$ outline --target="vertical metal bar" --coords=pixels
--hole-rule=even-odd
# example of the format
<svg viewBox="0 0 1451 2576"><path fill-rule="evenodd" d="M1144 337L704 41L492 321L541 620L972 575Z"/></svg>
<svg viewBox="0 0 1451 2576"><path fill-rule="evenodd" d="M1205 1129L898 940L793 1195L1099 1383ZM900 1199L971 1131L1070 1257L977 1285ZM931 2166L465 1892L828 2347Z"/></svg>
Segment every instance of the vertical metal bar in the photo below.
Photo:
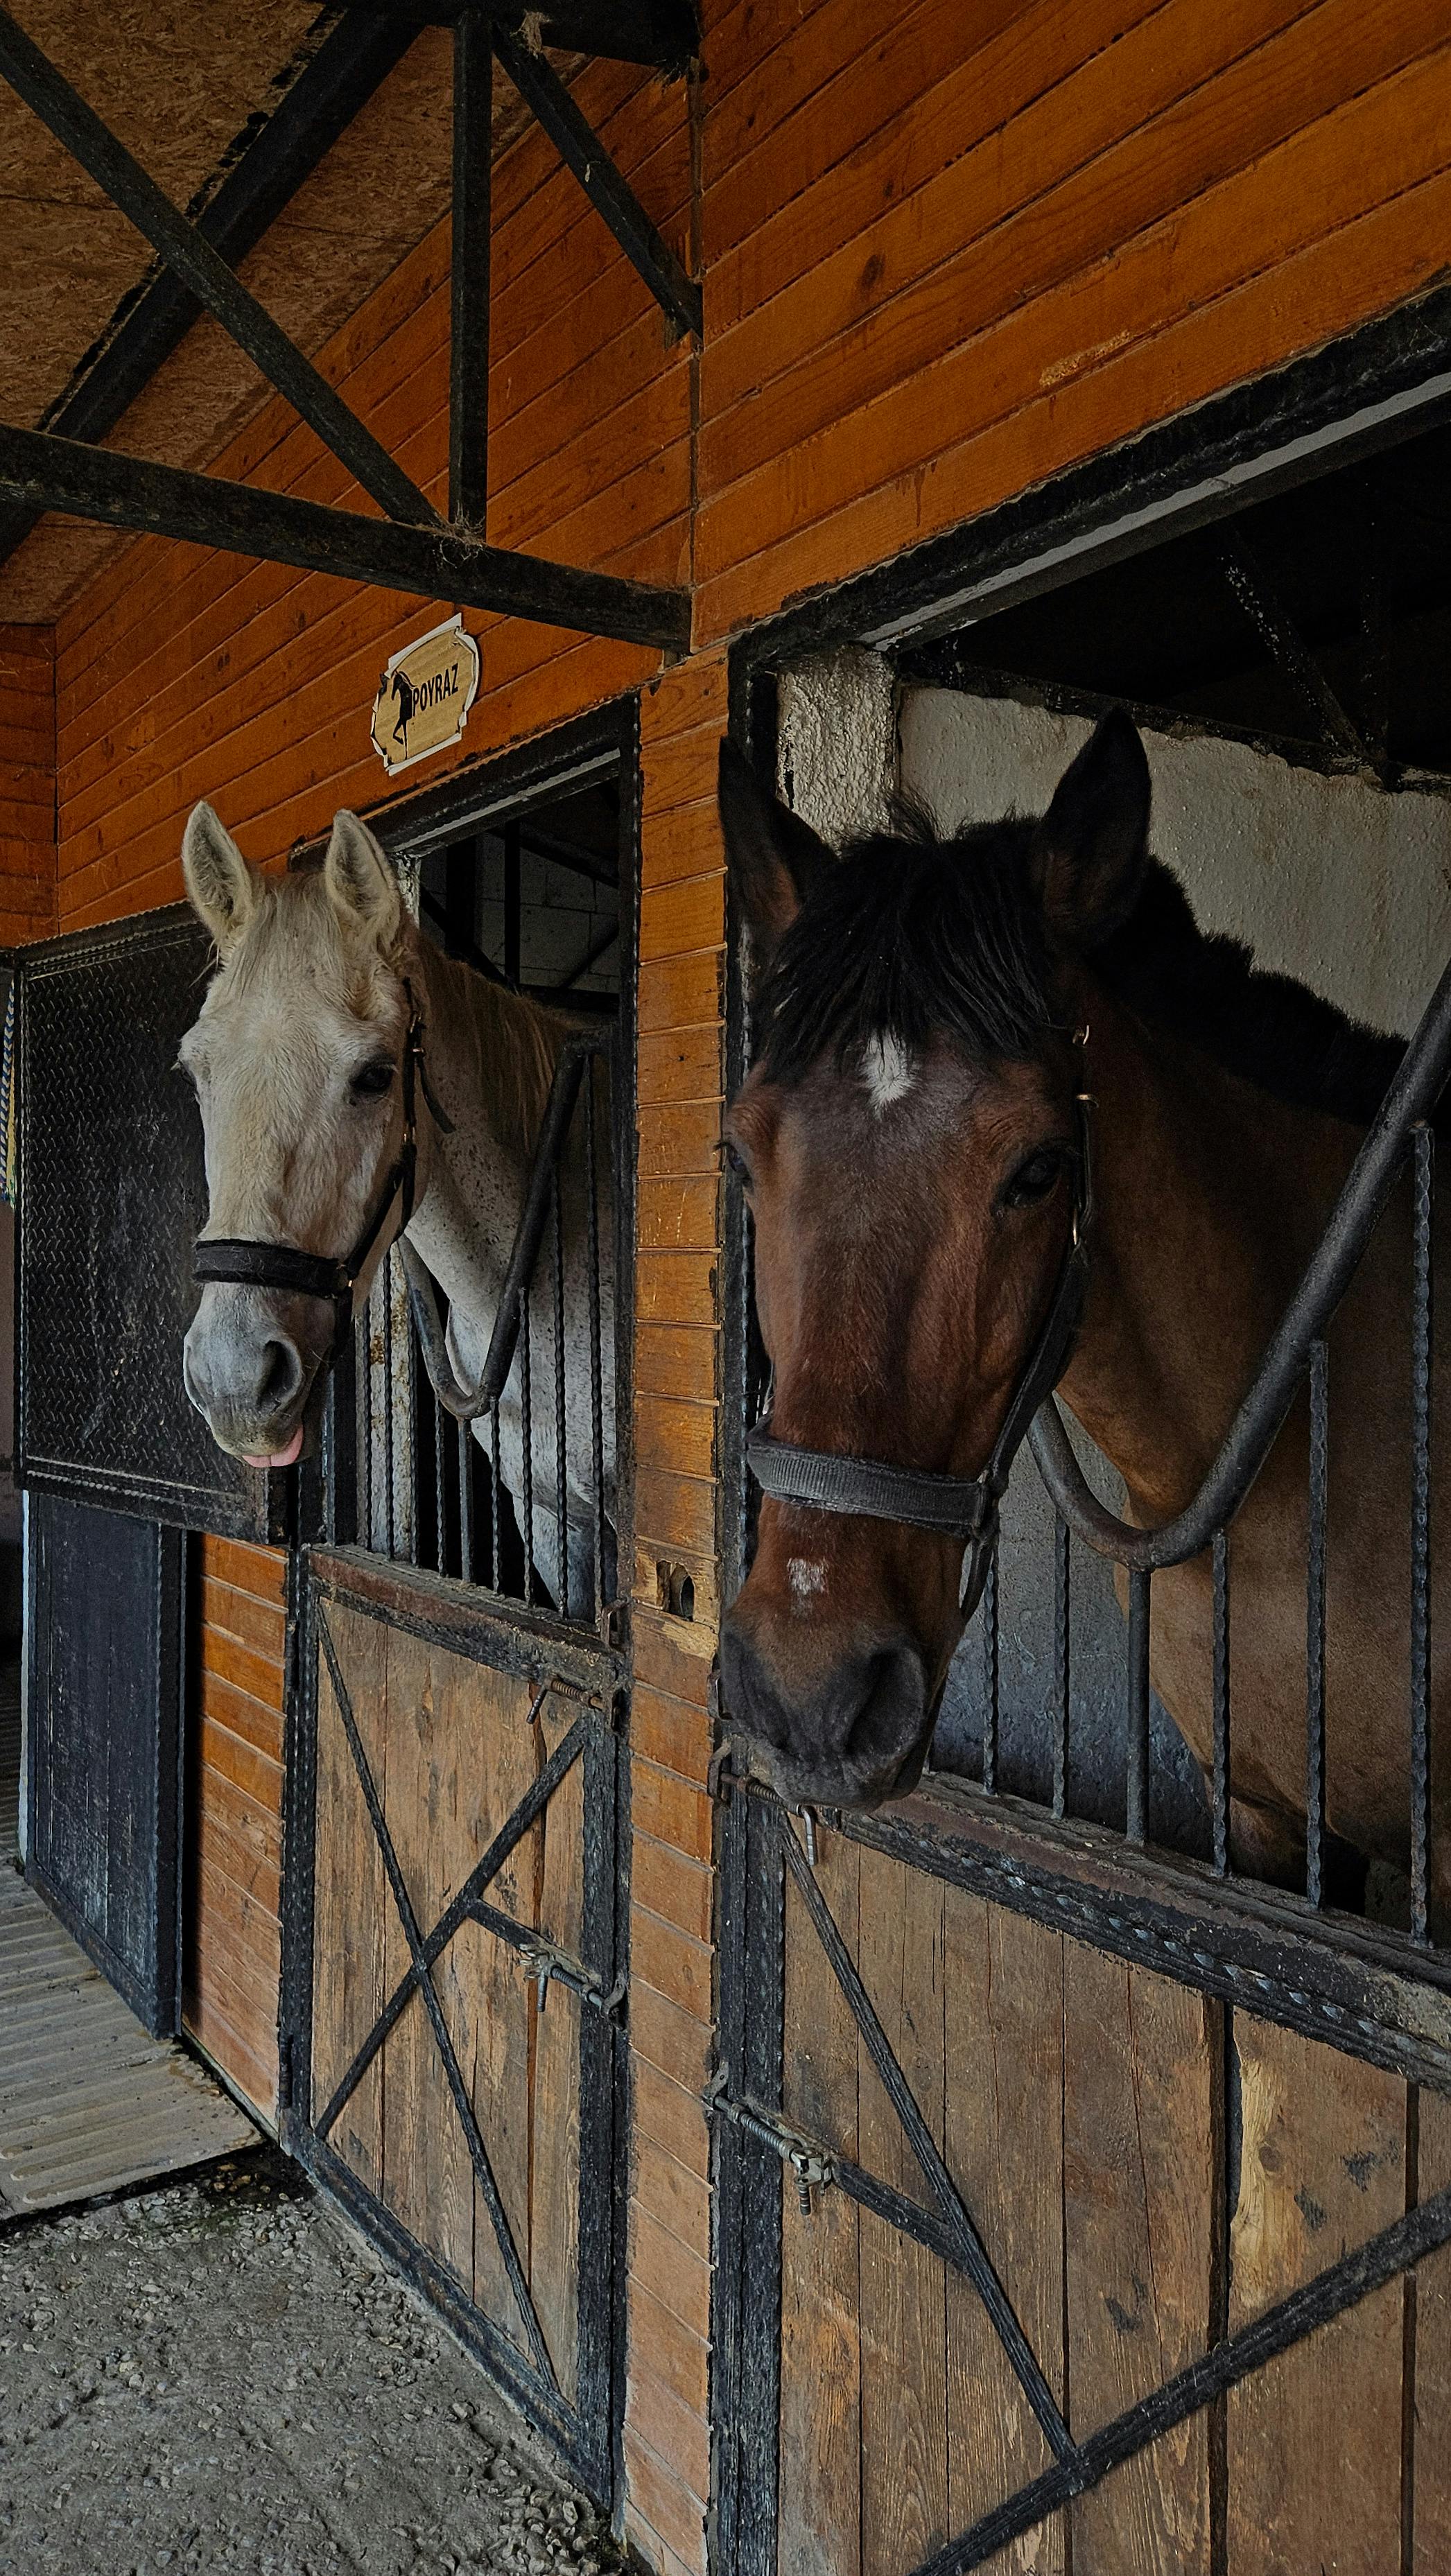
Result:
<svg viewBox="0 0 1451 2576"><path fill-rule="evenodd" d="M1055 1514L1054 1547L1054 1664L1052 1813L1058 1818L1065 1816L1070 1689L1070 1632L1071 1592L1070 1530L1061 1516Z"/></svg>
<svg viewBox="0 0 1451 2576"><path fill-rule="evenodd" d="M435 1392L432 1402L436 1526L435 1531L435 1569L441 1576L447 1572L446 1553L445 1448L444 1414L442 1406Z"/></svg>
<svg viewBox="0 0 1451 2576"><path fill-rule="evenodd" d="M1230 1624L1228 1532L1219 1530L1212 1541L1213 1595L1212 1620L1212 1809L1213 1865L1217 1876L1227 1876L1229 1863L1228 1839L1231 1749L1230 1678Z"/></svg>
<svg viewBox="0 0 1451 2576"><path fill-rule="evenodd" d="M460 1422L456 1427L459 1509L459 1533L460 1579L466 1583L474 1582L473 1510L473 1458L474 1442L471 1426Z"/></svg>
<svg viewBox="0 0 1451 2576"><path fill-rule="evenodd" d="M520 832L518 822L507 822L503 828L503 955L504 972L510 983L517 986L521 979L521 863Z"/></svg>
<svg viewBox="0 0 1451 2576"><path fill-rule="evenodd" d="M501 1591L501 1493L499 1404L495 1402L490 1413L491 1519L491 1573L492 1587L496 1594Z"/></svg>
<svg viewBox="0 0 1451 2576"><path fill-rule="evenodd" d="M1410 1716L1411 1852L1411 1930L1418 1943L1428 1939L1429 1721L1431 1637L1430 1554L1431 1530L1431 1442L1433 1282L1434 1136L1424 1122L1413 1130L1412 1478L1411 1539Z"/></svg>
<svg viewBox="0 0 1451 2576"><path fill-rule="evenodd" d="M986 1795L996 1794L999 1726L999 1559L996 1545L989 1560L982 1601L984 1674L983 1759L982 1784Z"/></svg>
<svg viewBox="0 0 1451 2576"><path fill-rule="evenodd" d="M588 1304L591 1436L591 1490L593 1518L594 1589L594 1616L597 1625L604 1606L604 1526L600 1259L594 1093L594 1062L586 1071L584 1095L587 1231Z"/></svg>
<svg viewBox="0 0 1451 2576"><path fill-rule="evenodd" d="M409 1560L415 1567L421 1562L421 1410L418 1399L419 1371L417 1339L410 1306L404 1305L404 1331L408 1401L407 1425L408 1501L407 1544Z"/></svg>
<svg viewBox="0 0 1451 2576"><path fill-rule="evenodd" d="M1307 1561L1306 1730L1306 1896L1314 1907L1323 1904L1323 1862L1326 1807L1325 1758L1326 1537L1328 1488L1328 1355L1325 1340L1317 1338L1310 1346L1310 1428Z"/></svg>
<svg viewBox="0 0 1451 2576"><path fill-rule="evenodd" d="M453 73L449 517L456 524L464 521L478 537L485 533L488 484L488 411L489 381L493 39L487 7L473 6L461 10L453 31Z"/></svg>
<svg viewBox="0 0 1451 2576"><path fill-rule="evenodd" d="M374 1378L373 1371L372 1290L363 1312L364 1364L362 1375L363 1397L363 1513L364 1545L371 1551L375 1546L373 1400Z"/></svg>
<svg viewBox="0 0 1451 2576"><path fill-rule="evenodd" d="M552 1186L553 1277L553 1342L555 1385L555 1451L556 1521L558 1556L558 1604L561 1616L569 1616L567 1485L567 1430L565 1360L564 1237L560 1169L556 1163Z"/></svg>
<svg viewBox="0 0 1451 2576"><path fill-rule="evenodd" d="M1147 1839L1149 1711L1150 1572L1135 1570L1129 1574L1128 1691L1126 1734L1126 1834L1129 1841L1142 1845Z"/></svg>
<svg viewBox="0 0 1451 2576"><path fill-rule="evenodd" d="M523 1530L524 1556L524 1599L527 1606L532 1606L534 1597L534 1575L533 1558L534 1524L532 1468L532 1363L529 1291L527 1286L519 1291L519 1346L521 1373Z"/></svg>
<svg viewBox="0 0 1451 2576"><path fill-rule="evenodd" d="M385 1552L390 1559L395 1555L395 1410L393 1400L392 1303L391 1246L380 1265L383 1310L383 1429L386 1527Z"/></svg>

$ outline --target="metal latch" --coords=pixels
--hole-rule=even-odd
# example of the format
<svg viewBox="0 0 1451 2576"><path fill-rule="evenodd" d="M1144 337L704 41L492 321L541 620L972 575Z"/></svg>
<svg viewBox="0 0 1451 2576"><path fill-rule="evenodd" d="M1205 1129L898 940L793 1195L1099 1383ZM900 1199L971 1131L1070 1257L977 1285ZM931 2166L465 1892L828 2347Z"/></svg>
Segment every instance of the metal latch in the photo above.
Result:
<svg viewBox="0 0 1451 2576"><path fill-rule="evenodd" d="M711 2080L702 2099L708 2117L718 2113L776 2153L792 2175L802 2216L811 2216L811 2191L828 2189L836 2177L832 2158L822 2147L791 2128L780 2115L732 2097L729 2090L729 2069L722 2065Z"/></svg>
<svg viewBox="0 0 1451 2576"><path fill-rule="evenodd" d="M537 2011L544 2013L550 1982L562 1984L606 2018L613 2018L619 2011L627 1990L627 1980L622 1972L607 1992L599 1974L542 1936L533 1936L517 1944L517 1953L535 1987Z"/></svg>

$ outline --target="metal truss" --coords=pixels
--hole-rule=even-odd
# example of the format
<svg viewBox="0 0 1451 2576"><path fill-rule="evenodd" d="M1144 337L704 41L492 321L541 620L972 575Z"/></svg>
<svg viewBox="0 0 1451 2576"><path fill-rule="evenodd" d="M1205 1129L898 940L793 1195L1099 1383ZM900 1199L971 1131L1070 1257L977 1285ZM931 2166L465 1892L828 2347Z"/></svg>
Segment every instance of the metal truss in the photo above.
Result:
<svg viewBox="0 0 1451 2576"><path fill-rule="evenodd" d="M347 13L198 221L188 221L12 17L0 8L0 73L151 245L166 271L137 301L105 355L42 431L0 430L0 562L47 510L335 574L368 584L670 650L689 645L687 595L486 546L492 69L495 52L678 330L700 330L700 296L542 55L518 33L522 11L479 0L410 12L362 0ZM449 513L447 522L234 273L235 266L429 19L453 23L455 51ZM387 516L382 520L131 458L96 444L183 335L199 307L211 313ZM694 45L694 20L675 0L642 0L608 12L592 0L562 0L544 14L544 36L674 68Z"/></svg>

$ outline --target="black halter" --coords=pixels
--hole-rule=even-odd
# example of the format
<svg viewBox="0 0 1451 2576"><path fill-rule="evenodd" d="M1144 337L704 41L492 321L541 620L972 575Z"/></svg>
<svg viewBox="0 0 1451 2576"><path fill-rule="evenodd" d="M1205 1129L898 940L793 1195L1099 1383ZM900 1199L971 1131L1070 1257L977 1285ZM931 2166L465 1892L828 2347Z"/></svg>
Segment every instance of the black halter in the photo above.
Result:
<svg viewBox="0 0 1451 2576"><path fill-rule="evenodd" d="M747 1463L763 1491L773 1497L838 1512L895 1521L968 1542L959 1608L970 1619L981 1595L998 1532L999 1507L1014 1456L1035 1417L1066 1369L1080 1325L1086 1288L1093 1201L1088 1094L1076 1095L1078 1142L1072 1233L1045 1317L1017 1383L987 1465L979 1477L964 1478L799 1447L774 1438L768 1409L747 1437Z"/></svg>
<svg viewBox="0 0 1451 2576"><path fill-rule="evenodd" d="M199 1284L220 1283L272 1288L326 1299L333 1306L333 1331L328 1356L331 1361L351 1324L355 1288L395 1202L401 1200L400 1232L406 1228L413 1213L417 1154L416 1090L420 1087L438 1126L447 1134L452 1125L434 1095L424 1063L422 1018L409 986L404 987L410 1013L402 1057L403 1133L400 1148L360 1234L342 1258L316 1254L288 1244L247 1239L202 1237L196 1242L193 1275Z"/></svg>

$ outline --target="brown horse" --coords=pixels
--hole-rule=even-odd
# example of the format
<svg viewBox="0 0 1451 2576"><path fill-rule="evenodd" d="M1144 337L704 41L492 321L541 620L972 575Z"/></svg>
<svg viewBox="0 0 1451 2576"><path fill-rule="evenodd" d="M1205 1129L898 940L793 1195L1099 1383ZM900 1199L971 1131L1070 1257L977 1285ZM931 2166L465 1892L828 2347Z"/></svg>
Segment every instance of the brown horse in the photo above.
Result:
<svg viewBox="0 0 1451 2576"><path fill-rule="evenodd" d="M1156 1525L1189 1502L1218 1450L1402 1052L1286 979L1254 972L1245 949L1199 932L1177 881L1148 854L1148 763L1128 717L1111 715L1071 764L1043 819L867 841L836 858L726 750L720 795L730 866L754 944L756 1056L726 1129L754 1214L757 1313L773 1372L773 1433L801 1447L962 1477L980 1474L1053 1294L1072 1223L1079 1084L1091 1093L1095 1204L1086 1312L1060 1395L1124 1478L1132 1520ZM725 1625L722 1693L737 1740L788 1800L869 1806L916 1783L959 1635L960 1540L765 1496L753 1566ZM1407 1868L1410 1418L1408 1190L1394 1197L1330 1330L1327 1823L1356 1852ZM1307 1412L1302 1401L1232 1525L1233 1858L1239 1867L1292 1884L1304 1869ZM1207 1556L1154 1578L1152 1681L1202 1768L1210 1764L1210 1572ZM1431 1902L1444 1919L1451 1893L1444 1823L1451 1790L1435 1759L1445 1692L1434 1692Z"/></svg>

